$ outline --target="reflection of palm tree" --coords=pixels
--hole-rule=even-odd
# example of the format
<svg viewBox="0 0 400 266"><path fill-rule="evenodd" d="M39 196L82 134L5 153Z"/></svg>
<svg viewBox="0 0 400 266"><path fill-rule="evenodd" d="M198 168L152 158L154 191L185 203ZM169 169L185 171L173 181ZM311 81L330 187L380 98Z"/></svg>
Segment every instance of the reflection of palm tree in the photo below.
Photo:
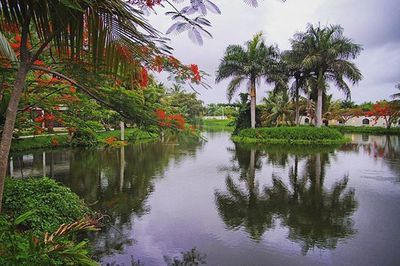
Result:
<svg viewBox="0 0 400 266"><path fill-rule="evenodd" d="M273 186L270 190L270 194L271 200L275 202L280 201L280 205L279 212L283 218L283 224L289 227L289 238L293 240L302 242L303 253L307 253L310 248L317 247L323 249L327 248L331 249L335 248L339 239L345 238L354 234L353 223L350 217L356 208L355 194L353 189L346 191L348 180L347 175L333 186L331 190L327 190L323 187L324 173L325 173L324 166L327 161L327 157L322 154L317 154L310 157L306 169L308 168L307 175L299 180L297 174L298 170L292 170L289 177L291 190L279 178L274 178Z"/></svg>
<svg viewBox="0 0 400 266"><path fill-rule="evenodd" d="M229 174L226 180L226 184L228 192L224 193L218 191L215 193L217 206L220 214L226 225L231 229L236 229L243 226L253 239L259 240L265 231L272 226L272 212L269 211L268 198L264 191L260 191L257 184L255 182L255 174L256 168L260 167L259 158L259 153L252 149L249 151L244 150L241 152L241 146L235 145L239 152L237 152L235 158L239 161L240 175L240 179L244 181L247 189L243 190L237 183L236 185Z"/></svg>
<svg viewBox="0 0 400 266"><path fill-rule="evenodd" d="M256 162L260 160L259 155L254 148L246 151L243 147L236 150L236 158L248 158L247 164L239 161L240 174L246 173L246 179L240 178L246 182L246 188L244 189L234 182L232 176L228 175L226 180L227 192L216 191L216 203L222 219L230 229L236 229L243 226L253 239L259 240L265 231L272 227L275 219L281 219L282 225L289 228L289 239L302 243L302 248L304 255L312 247L334 249L338 241L355 234L351 217L356 208L355 194L354 189L347 190L348 177L346 176L335 184L330 191L324 188L325 168L329 160L329 153L318 153L308 156L305 166L305 174L299 175L299 155L293 155L293 162L289 170L289 183L285 184L280 178L273 176L273 184L270 188L259 189L254 177Z"/></svg>

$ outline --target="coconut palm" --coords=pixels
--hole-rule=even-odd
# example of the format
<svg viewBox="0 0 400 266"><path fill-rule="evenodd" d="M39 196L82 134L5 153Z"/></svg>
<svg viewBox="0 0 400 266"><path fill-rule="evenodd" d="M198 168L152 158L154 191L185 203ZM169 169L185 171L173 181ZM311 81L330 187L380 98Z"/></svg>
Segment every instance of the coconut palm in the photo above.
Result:
<svg viewBox="0 0 400 266"><path fill-rule="evenodd" d="M292 107L290 102L289 97L286 91L277 91L275 92L268 92L268 97L263 99L265 103L266 107L266 111L262 114L261 118L263 122L268 125L272 124L277 126L280 124L292 124Z"/></svg>
<svg viewBox="0 0 400 266"><path fill-rule="evenodd" d="M343 28L338 25L333 25L325 27L315 26L309 24L305 33L297 33L291 41L293 50L300 51L303 56L301 64L306 69L313 73L313 77L309 80L311 88L317 90L316 121L316 126L319 127L322 125L322 100L323 94L328 88L331 81L339 90L343 91L347 98L350 98L351 92L346 80L351 81L353 85L362 79L362 74L355 64L350 60L356 58L360 53L362 49L360 45L353 43L353 41L343 35Z"/></svg>
<svg viewBox="0 0 400 266"><path fill-rule="evenodd" d="M67 81L82 91L88 94L100 102L107 104L101 97L97 97L94 93L75 81L75 76L67 76L48 68L35 64L42 54L52 52L53 58L58 58L75 63L83 58L92 71L104 71L120 77L131 78L133 74L137 72L138 66L137 61L121 55L121 49L132 54L137 54L138 48L145 46L151 48L155 46L153 42L157 36L157 32L142 18L141 13L126 1L120 0L99 0L95 1L77 0L65 0L61 1L47 0L36 1L16 0L14 1L0 1L0 32L6 32L17 33L20 37L18 62L12 62L17 69L14 84L8 104L0 145L0 213L1 211L1 202L8 157L19 103L29 73L33 70L44 72Z"/></svg>
<svg viewBox="0 0 400 266"><path fill-rule="evenodd" d="M216 83L228 78L232 78L232 79L228 86L227 91L228 100L230 101L234 94L245 81L247 81L247 85L250 96L251 118L251 127L255 129L256 121L256 86L260 84L263 79L268 82L272 82L273 74L277 72L277 60L279 56L278 49L276 46L266 46L262 33L258 33L251 40L246 43L245 47L238 45L232 45L228 46L218 68L216 75Z"/></svg>

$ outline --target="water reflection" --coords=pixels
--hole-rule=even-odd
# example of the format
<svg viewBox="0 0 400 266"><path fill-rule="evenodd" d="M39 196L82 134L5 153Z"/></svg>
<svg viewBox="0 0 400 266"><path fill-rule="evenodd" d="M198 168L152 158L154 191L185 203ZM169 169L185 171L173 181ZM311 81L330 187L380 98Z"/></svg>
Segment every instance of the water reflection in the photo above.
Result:
<svg viewBox="0 0 400 266"><path fill-rule="evenodd" d="M187 141L179 145L175 142L134 145L130 145L119 149L104 148L100 149L78 149L52 150L45 152L38 151L28 155L13 155L9 162L10 166L9 174L15 177L33 177L50 176L65 184L95 210L107 216L106 225L101 232L92 234L93 252L96 257L101 257L122 251L126 245L132 244L134 240L132 235L124 233L132 228L135 219L149 213L151 209L147 204L146 200L153 191L155 180L163 177L163 173L170 163L179 164L183 157L195 157L198 150L203 144L198 141Z"/></svg>
<svg viewBox="0 0 400 266"><path fill-rule="evenodd" d="M278 222L289 229L288 238L295 242L299 242L302 247L303 254L316 247L322 249L334 249L339 241L350 237L355 234L354 224L351 217L357 207L354 189L347 188L348 176L344 176L336 181L332 188L328 189L324 186L325 170L331 156L329 152L312 154L307 156L302 156L298 154L291 154L289 150L284 151L281 146L271 152L235 144L234 161L238 162L239 170L231 166L226 178L226 191L216 191L215 195L217 207L220 215L227 227L234 230L241 228L248 232L251 238L257 241L261 240L266 231L274 227ZM273 162L283 166L289 166L287 182L276 174L272 173L272 185L260 187L256 179L256 169L260 168L264 157L266 157L268 162ZM299 160L303 160L303 169L299 169ZM234 182L234 174L238 174L238 181Z"/></svg>

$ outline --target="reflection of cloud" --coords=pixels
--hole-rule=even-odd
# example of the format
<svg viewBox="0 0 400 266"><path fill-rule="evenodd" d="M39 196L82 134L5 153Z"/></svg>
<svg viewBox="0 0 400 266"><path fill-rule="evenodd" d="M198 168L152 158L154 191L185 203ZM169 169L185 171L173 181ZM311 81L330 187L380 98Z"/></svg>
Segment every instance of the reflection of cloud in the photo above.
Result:
<svg viewBox="0 0 400 266"><path fill-rule="evenodd" d="M363 45L365 49L357 62L364 75L364 80L358 86L353 89L353 99L357 102L386 98L394 92L394 86L400 79L398 71L400 60L400 32L398 28L400 21L400 0L306 0L298 1L294 0L283 2L275 0L260 1L258 9L246 6L242 1L236 0L234 1L217 1L223 13L220 17L213 15L208 17L214 25L211 30L215 39L205 40L204 46L200 47L191 43L186 35L171 36L176 55L186 63L196 63L211 75L207 81L214 89L207 91L202 91L200 98L207 103L214 102L226 102L226 89L228 82L214 83L214 74L226 46L230 44L242 44L258 31L262 30L266 33L267 43L277 43L282 50L289 48L289 38L297 31L304 30L307 23L340 24L344 26L346 36ZM171 22L168 17L163 16L164 10L160 11L158 16L154 16L150 19L156 27L165 32ZM270 87L263 85L259 92L259 99L265 96L265 92ZM342 94L332 87L331 91L336 98L343 98Z"/></svg>

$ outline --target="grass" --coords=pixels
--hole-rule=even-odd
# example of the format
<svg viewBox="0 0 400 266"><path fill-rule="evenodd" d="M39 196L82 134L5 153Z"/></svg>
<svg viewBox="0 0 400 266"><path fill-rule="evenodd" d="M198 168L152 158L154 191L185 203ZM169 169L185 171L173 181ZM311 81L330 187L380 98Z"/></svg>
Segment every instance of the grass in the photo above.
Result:
<svg viewBox="0 0 400 266"><path fill-rule="evenodd" d="M342 133L357 133L364 134L385 135L400 135L400 127L391 128L389 129L382 127L373 127L365 126L361 127L351 126L330 126L330 128L334 128Z"/></svg>
<svg viewBox="0 0 400 266"><path fill-rule="evenodd" d="M51 135L39 136L41 135L30 138L14 139L12 142L11 148L11 152L15 152L34 149L52 148L57 147L64 147L69 146L68 136L66 135ZM55 140L56 140L58 144L59 145L55 145L54 139Z"/></svg>
<svg viewBox="0 0 400 266"><path fill-rule="evenodd" d="M229 119L224 120L210 119L201 120L203 121L203 128L209 130L233 130L234 126L232 124L233 121Z"/></svg>
<svg viewBox="0 0 400 266"><path fill-rule="evenodd" d="M70 146L68 135L41 135L30 138L13 139L11 147L11 152L18 152L27 150L66 147ZM149 132L136 128L127 128L125 131L125 140L134 143L141 143L154 141L158 139L158 134ZM96 133L96 138L98 143L101 144L106 138L113 137L120 138L120 130L115 130L113 131L108 131L100 132Z"/></svg>
<svg viewBox="0 0 400 266"><path fill-rule="evenodd" d="M266 128L246 129L242 130L236 135L232 137L233 141L244 143L256 143L279 144L322 144L326 145L341 144L348 142L349 140L343 136L340 132L334 129L324 127L320 128L310 127L275 127L273 128Z"/></svg>

